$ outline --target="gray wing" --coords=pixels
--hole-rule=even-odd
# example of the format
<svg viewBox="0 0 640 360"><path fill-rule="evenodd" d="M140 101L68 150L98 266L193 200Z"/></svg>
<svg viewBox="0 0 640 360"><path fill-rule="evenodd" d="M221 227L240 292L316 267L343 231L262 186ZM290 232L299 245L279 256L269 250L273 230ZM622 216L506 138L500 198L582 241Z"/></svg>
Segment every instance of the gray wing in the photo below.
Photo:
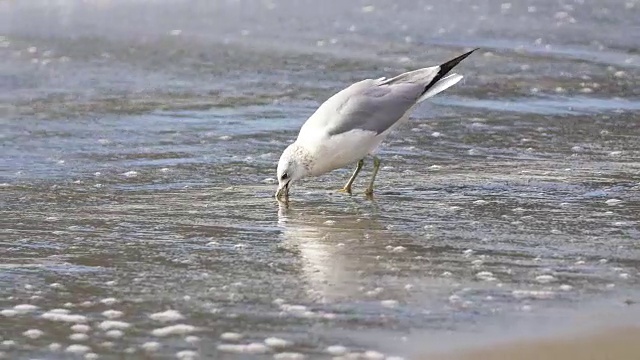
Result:
<svg viewBox="0 0 640 360"><path fill-rule="evenodd" d="M388 129L401 119L416 103L424 87L417 84L407 83L392 85L380 85L376 83L357 90L345 99L335 110L334 118L327 130L329 135L335 135L357 129L371 131L379 134Z"/></svg>
<svg viewBox="0 0 640 360"><path fill-rule="evenodd" d="M440 65L407 72L390 79L383 78L375 80L369 79L358 82L339 92L322 104L303 126L300 135L321 130L326 132L330 135L336 135L356 129L371 131L380 134L391 127L405 116L416 103L436 94L458 82L462 77L458 75L444 78L450 70L476 50L474 49Z"/></svg>
<svg viewBox="0 0 640 360"><path fill-rule="evenodd" d="M404 81L398 82L383 79L376 80L368 79L354 84L334 95L318 108L316 112L307 122L304 127L311 129L321 129L331 135L335 135L357 129L371 131L379 134L390 128L406 114L416 103L424 89L424 85L419 82L409 82Z"/></svg>

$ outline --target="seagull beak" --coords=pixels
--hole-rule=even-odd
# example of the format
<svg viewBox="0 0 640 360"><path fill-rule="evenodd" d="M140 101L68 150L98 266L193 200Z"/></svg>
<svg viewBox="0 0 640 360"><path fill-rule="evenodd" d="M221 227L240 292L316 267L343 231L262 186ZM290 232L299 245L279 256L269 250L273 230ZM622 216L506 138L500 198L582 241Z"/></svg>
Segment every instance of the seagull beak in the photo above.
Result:
<svg viewBox="0 0 640 360"><path fill-rule="evenodd" d="M275 196L276 196L277 199L281 199L284 195L285 199L289 197L289 187L290 181L288 181L278 188Z"/></svg>

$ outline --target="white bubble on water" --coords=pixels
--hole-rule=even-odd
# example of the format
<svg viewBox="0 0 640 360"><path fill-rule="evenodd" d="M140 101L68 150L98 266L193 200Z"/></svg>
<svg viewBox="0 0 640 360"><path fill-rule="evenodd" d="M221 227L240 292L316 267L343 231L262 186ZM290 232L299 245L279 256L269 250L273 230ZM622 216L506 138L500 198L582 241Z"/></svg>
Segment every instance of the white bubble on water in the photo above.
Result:
<svg viewBox="0 0 640 360"><path fill-rule="evenodd" d="M182 360L191 360L196 359L200 356L199 355L196 351L190 350L183 350L176 353L176 358Z"/></svg>
<svg viewBox="0 0 640 360"><path fill-rule="evenodd" d="M268 346L272 348L282 348L287 347L292 345L292 342L279 338L273 337L269 337L264 340L264 343Z"/></svg>
<svg viewBox="0 0 640 360"><path fill-rule="evenodd" d="M324 350L329 354L335 356L340 356L345 354L349 351L348 350L345 346L339 345L332 345L328 347Z"/></svg>
<svg viewBox="0 0 640 360"><path fill-rule="evenodd" d="M34 311L38 309L38 306L33 305L29 304L20 304L15 306L14 306L13 310L14 310L19 314L26 314Z"/></svg>
<svg viewBox="0 0 640 360"><path fill-rule="evenodd" d="M366 295L372 297L376 296L383 292L385 290L381 287L377 287L376 289L370 290L366 292Z"/></svg>
<svg viewBox="0 0 640 360"><path fill-rule="evenodd" d="M618 205L618 204L622 202L622 200L616 199L610 199L604 202L610 206Z"/></svg>
<svg viewBox="0 0 640 360"><path fill-rule="evenodd" d="M200 337L192 335L191 336L187 336L185 337L185 341L193 345L194 345L200 342L201 341Z"/></svg>
<svg viewBox="0 0 640 360"><path fill-rule="evenodd" d="M130 327L131 326L129 323L121 321L109 320L105 320L98 325L99 328L105 331L107 330L114 329L124 330Z"/></svg>
<svg viewBox="0 0 640 360"><path fill-rule="evenodd" d="M105 336L111 338L116 339L121 338L124 336L124 332L120 330L114 329L115 330L110 330L105 333Z"/></svg>
<svg viewBox="0 0 640 360"><path fill-rule="evenodd" d="M61 344L57 343L52 343L48 345L49 350L53 352L57 352L57 351L61 350L62 346Z"/></svg>
<svg viewBox="0 0 640 360"><path fill-rule="evenodd" d="M238 341L242 339L244 337L243 334L232 332L226 332L220 335L220 339L227 341Z"/></svg>
<svg viewBox="0 0 640 360"><path fill-rule="evenodd" d="M626 72L622 71L617 71L614 73L614 77L619 78L623 78L627 77L627 76Z"/></svg>
<svg viewBox="0 0 640 360"><path fill-rule="evenodd" d="M349 360L364 359L364 354L357 352L349 352L342 356L334 358L334 360Z"/></svg>
<svg viewBox="0 0 640 360"><path fill-rule="evenodd" d="M124 173L123 172L122 176L129 178L137 177L139 173L136 171L129 171Z"/></svg>
<svg viewBox="0 0 640 360"><path fill-rule="evenodd" d="M292 352L282 352L284 353L279 353L274 355L274 359L279 360L302 360L306 358L304 354Z"/></svg>
<svg viewBox="0 0 640 360"><path fill-rule="evenodd" d="M0 315L7 317L13 317L19 314L18 313L18 312L12 309L5 309L1 311L0 310Z"/></svg>
<svg viewBox="0 0 640 360"><path fill-rule="evenodd" d="M72 326L71 325L71 330L77 333L86 333L90 331L91 330L90 326L89 326L85 324L76 324Z"/></svg>
<svg viewBox="0 0 640 360"><path fill-rule="evenodd" d="M109 341L104 341L99 344L100 347L106 349L110 349L114 347L116 345L113 342Z"/></svg>
<svg viewBox="0 0 640 360"><path fill-rule="evenodd" d="M383 300L380 302L383 307L390 308L394 308L398 306L398 301L394 300Z"/></svg>
<svg viewBox="0 0 640 360"><path fill-rule="evenodd" d="M15 346L16 344L17 343L13 340L5 340L1 342L0 345L5 348L10 348Z"/></svg>
<svg viewBox="0 0 640 360"><path fill-rule="evenodd" d="M150 319L161 322L170 322L184 319L184 316L179 312L175 310L167 310L163 312L154 313L150 315L149 316Z"/></svg>
<svg viewBox="0 0 640 360"><path fill-rule="evenodd" d="M153 330L152 333L155 336L161 337L173 335L184 335L196 331L196 327L191 325L183 324L179 324L156 329Z"/></svg>
<svg viewBox="0 0 640 360"><path fill-rule="evenodd" d="M146 342L143 344L141 346L142 349L147 352L154 352L160 349L161 345L159 342L149 341L151 342Z"/></svg>
<svg viewBox="0 0 640 360"><path fill-rule="evenodd" d="M551 291L537 290L514 290L512 293L513 297L517 299L533 298L534 299L550 299L555 296L555 292Z"/></svg>
<svg viewBox="0 0 640 360"><path fill-rule="evenodd" d="M70 314L67 309L53 309L41 315L42 318L52 321L66 322L77 323L87 323L87 317L83 315L75 314Z"/></svg>
<svg viewBox="0 0 640 360"><path fill-rule="evenodd" d="M556 280L552 275L540 275L535 278L535 280L538 282L544 284L552 282Z"/></svg>
<svg viewBox="0 0 640 360"><path fill-rule="evenodd" d="M478 279L486 281L495 281L497 280L491 272L487 271L477 272L476 276Z"/></svg>
<svg viewBox="0 0 640 360"><path fill-rule="evenodd" d="M570 291L574 288L570 285L566 284L563 284L559 286L559 289L563 291Z"/></svg>
<svg viewBox="0 0 640 360"><path fill-rule="evenodd" d="M385 359L385 355L379 352L371 350L366 350L362 355L362 356L364 359L375 360L381 360Z"/></svg>
<svg viewBox="0 0 640 360"><path fill-rule="evenodd" d="M53 283L48 286L55 289L61 289L65 287L62 284L58 283Z"/></svg>
<svg viewBox="0 0 640 360"><path fill-rule="evenodd" d="M286 304L282 304L280 307L282 311L296 313L304 312L307 311L307 307L303 305L296 305Z"/></svg>
<svg viewBox="0 0 640 360"><path fill-rule="evenodd" d="M88 353L83 357L87 360L95 360L99 358L99 355L95 353Z"/></svg>
<svg viewBox="0 0 640 360"><path fill-rule="evenodd" d="M81 355L89 352L92 349L88 346L79 344L73 344L68 346L65 350L65 352Z"/></svg>
<svg viewBox="0 0 640 360"><path fill-rule="evenodd" d="M102 311L102 315L107 318L110 319L114 319L119 318L123 316L123 312L122 311L114 310L107 310L103 312Z"/></svg>
<svg viewBox="0 0 640 360"><path fill-rule="evenodd" d="M115 304L119 302L119 300L115 298L106 298L101 300L100 301L100 302L106 305L110 306Z"/></svg>
<svg viewBox="0 0 640 360"><path fill-rule="evenodd" d="M221 344L216 347L219 351L233 353L241 354L241 353L245 352L247 345L233 344Z"/></svg>
<svg viewBox="0 0 640 360"><path fill-rule="evenodd" d="M42 336L45 333L41 330L37 329L31 329L23 332L23 336L33 339L36 339Z"/></svg>
<svg viewBox="0 0 640 360"><path fill-rule="evenodd" d="M76 333L69 335L68 339L69 338L72 341L80 342L85 341L89 339L89 337L87 334L83 333Z"/></svg>
<svg viewBox="0 0 640 360"><path fill-rule="evenodd" d="M224 352L236 353L255 354L263 354L269 351L267 346L261 343L251 343L249 344L221 344L217 346L217 350Z"/></svg>

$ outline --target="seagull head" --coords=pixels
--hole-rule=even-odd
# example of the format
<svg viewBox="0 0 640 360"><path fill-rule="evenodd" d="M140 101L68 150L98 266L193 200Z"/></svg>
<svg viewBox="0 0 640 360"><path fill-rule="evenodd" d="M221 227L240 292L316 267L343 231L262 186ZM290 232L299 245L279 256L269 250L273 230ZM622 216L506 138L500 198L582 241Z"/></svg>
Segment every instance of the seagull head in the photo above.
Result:
<svg viewBox="0 0 640 360"><path fill-rule="evenodd" d="M283 197L288 198L289 192L293 182L309 175L310 158L307 151L296 143L293 143L285 149L280 158L277 168L278 187L275 198L280 199Z"/></svg>

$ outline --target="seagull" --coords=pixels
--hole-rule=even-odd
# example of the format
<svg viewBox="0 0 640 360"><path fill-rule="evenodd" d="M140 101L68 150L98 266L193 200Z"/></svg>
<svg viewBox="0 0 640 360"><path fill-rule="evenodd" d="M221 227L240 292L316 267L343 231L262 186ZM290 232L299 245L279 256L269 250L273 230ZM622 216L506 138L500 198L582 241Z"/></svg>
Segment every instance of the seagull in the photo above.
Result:
<svg viewBox="0 0 640 360"><path fill-rule="evenodd" d="M364 160L369 154L373 159L373 172L365 194L369 196L373 194L374 182L380 167L381 161L376 155L377 149L383 140L396 128L407 121L414 108L423 101L458 83L464 76L455 73L447 75L452 69L476 50L477 48L437 66L433 66L407 72L391 78L366 79L355 83L333 95L321 105L307 120L300 129L297 139L284 150L279 160L277 171L278 187L275 195L277 199L288 198L290 189L294 181L307 177L316 177L334 170L356 163L354 172L340 192L351 194L352 185L364 164Z"/></svg>

